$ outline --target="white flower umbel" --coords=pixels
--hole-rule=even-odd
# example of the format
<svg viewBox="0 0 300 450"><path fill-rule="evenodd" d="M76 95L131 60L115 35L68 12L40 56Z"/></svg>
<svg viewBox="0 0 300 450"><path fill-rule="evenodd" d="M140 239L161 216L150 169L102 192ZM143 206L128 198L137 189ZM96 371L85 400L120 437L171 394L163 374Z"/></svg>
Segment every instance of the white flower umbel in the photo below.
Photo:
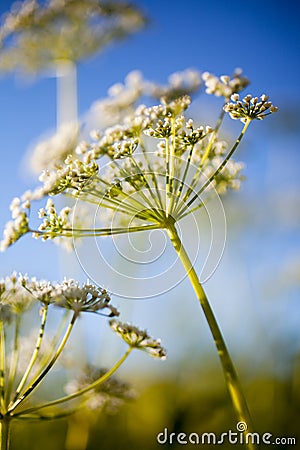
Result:
<svg viewBox="0 0 300 450"><path fill-rule="evenodd" d="M55 304L60 307L72 310L78 314L82 312L86 312L99 313L100 311L108 309L109 311L107 315L111 317L120 315L116 308L109 304L110 300L110 296L106 290L88 283L84 284L80 287L79 283L72 279L69 280L65 280L60 284L55 286L55 290L52 295L55 301Z"/></svg>
<svg viewBox="0 0 300 450"><path fill-rule="evenodd" d="M13 220L9 221L6 225L3 234L3 239L0 243L0 251L4 251L21 237L29 231L29 222L28 215L30 208L30 202L27 200L26 202L22 203L20 198L14 198L10 206L12 217Z"/></svg>
<svg viewBox="0 0 300 450"><path fill-rule="evenodd" d="M244 124L249 120L257 119L258 120L263 120L267 116L275 112L279 109L271 103L268 96L264 94L259 97L254 97L250 94L246 95L241 101L239 98L239 94L235 93L231 97L232 102L228 102L224 107L225 112L228 112L231 118L235 120L241 120Z"/></svg>
<svg viewBox="0 0 300 450"><path fill-rule="evenodd" d="M161 341L150 337L146 330L141 330L135 326L115 320L111 320L110 323L111 329L125 341L130 347L139 349L144 351L152 356L163 360L166 359L166 353L165 349L161 345Z"/></svg>
<svg viewBox="0 0 300 450"><path fill-rule="evenodd" d="M229 98L233 93L242 91L250 82L247 77L243 77L241 69L236 69L232 77L225 75L218 77L215 75L205 71L202 75L202 79L204 80L206 88L206 93L224 97L225 99L229 99Z"/></svg>
<svg viewBox="0 0 300 450"><path fill-rule="evenodd" d="M29 158L29 163L33 172L38 173L38 174L47 169L53 169L59 164L63 163L69 154L73 154L78 144L80 128L78 122L69 122L61 125L55 134L48 139L38 143L32 151Z"/></svg>

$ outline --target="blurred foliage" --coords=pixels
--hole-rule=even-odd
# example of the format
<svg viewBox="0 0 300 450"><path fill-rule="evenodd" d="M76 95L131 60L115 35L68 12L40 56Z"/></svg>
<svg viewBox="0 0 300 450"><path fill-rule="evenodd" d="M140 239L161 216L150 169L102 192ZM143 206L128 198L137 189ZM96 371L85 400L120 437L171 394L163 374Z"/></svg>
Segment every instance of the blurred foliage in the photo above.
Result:
<svg viewBox="0 0 300 450"><path fill-rule="evenodd" d="M66 419L49 422L32 423L28 422L15 422L13 430L12 450L46 450L50 449L83 450L150 450L162 447L176 449L182 448L182 444L158 444L156 438L167 426L168 433L174 432L197 433L212 432L220 434L229 430L237 431L230 402L225 390L218 366L214 366L208 358L202 360L202 367L190 367L185 370L185 364L179 364L167 378L156 380L140 379L136 399L121 405L118 411L109 409L100 411L91 410L79 413ZM300 419L300 354L297 363L291 366L289 374L283 379L262 371L243 384L255 422L255 431L262 434L267 432L276 437L296 437L299 443L300 435L299 425ZM292 448L284 445L276 445L277 449ZM229 443L221 445L225 449L233 448ZM201 445L201 448L211 448L212 444ZM189 444L184 447L195 447L195 445ZM240 444L234 448L243 448Z"/></svg>

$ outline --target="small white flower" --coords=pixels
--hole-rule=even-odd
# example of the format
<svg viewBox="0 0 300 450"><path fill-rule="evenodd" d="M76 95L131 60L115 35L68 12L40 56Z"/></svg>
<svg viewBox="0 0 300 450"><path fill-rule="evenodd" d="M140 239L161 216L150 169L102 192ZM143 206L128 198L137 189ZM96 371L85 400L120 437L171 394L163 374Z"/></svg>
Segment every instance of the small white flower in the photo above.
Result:
<svg viewBox="0 0 300 450"><path fill-rule="evenodd" d="M127 323L123 323L114 319L110 321L110 326L113 331L117 334L131 347L139 349L144 351L154 357L164 360L166 359L166 353L165 349L161 345L160 340L156 340L149 336L147 332Z"/></svg>
<svg viewBox="0 0 300 450"><path fill-rule="evenodd" d="M224 107L224 111L229 113L230 117L235 120L240 120L245 123L248 120L255 120L253 119L263 120L267 116L273 113L279 111L277 107L273 105L268 96L264 94L258 100L258 97L254 97L250 94L246 95L241 101L238 94L231 95L232 102L227 103Z"/></svg>
<svg viewBox="0 0 300 450"><path fill-rule="evenodd" d="M202 79L204 80L206 87L206 93L224 97L228 100L234 92L239 92L245 88L249 83L249 81L246 77L242 76L242 72L241 69L236 69L232 77L227 75L223 75L219 78L213 74L205 71L202 75Z"/></svg>

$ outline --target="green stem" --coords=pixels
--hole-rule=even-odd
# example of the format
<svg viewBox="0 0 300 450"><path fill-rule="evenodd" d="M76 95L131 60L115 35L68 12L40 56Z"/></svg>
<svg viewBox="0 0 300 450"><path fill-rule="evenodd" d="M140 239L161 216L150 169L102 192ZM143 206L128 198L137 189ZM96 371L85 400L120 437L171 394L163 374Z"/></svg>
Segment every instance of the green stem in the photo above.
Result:
<svg viewBox="0 0 300 450"><path fill-rule="evenodd" d="M229 353L220 329L206 295L185 249L179 237L174 224L169 223L166 230L191 283L199 301L205 316L215 343L222 366L226 383L233 406L237 420L247 423L247 432L252 432L253 427L252 422L246 401L234 366ZM246 444L249 450L253 450L257 447L251 443Z"/></svg>
<svg viewBox="0 0 300 450"><path fill-rule="evenodd" d="M148 172L152 180L153 185L155 189L156 196L158 201L158 208L159 210L163 210L163 202L162 202L160 190L158 185L158 181L156 177L156 173L152 167L149 159L148 154L142 142L141 141L140 145L142 152L143 156L144 156L147 167Z"/></svg>
<svg viewBox="0 0 300 450"><path fill-rule="evenodd" d="M191 161L192 156L194 149L195 146L193 145L192 144L189 152L188 157L186 161L185 168L179 187L176 191L176 198L173 210L175 213L176 214L178 203L179 203L182 192L185 185L186 178L188 173Z"/></svg>
<svg viewBox="0 0 300 450"><path fill-rule="evenodd" d="M105 382L108 378L112 376L128 357L133 349L133 347L129 347L122 357L116 362L113 367L97 380L86 387L79 390L74 393L69 395L47 403L21 411L13 416L16 417L27 414L33 413L41 409L48 407L57 405L74 399L96 388L101 384Z"/></svg>
<svg viewBox="0 0 300 450"><path fill-rule="evenodd" d="M5 359L5 341L4 326L2 321L0 321L0 405L2 414L6 413L5 412Z"/></svg>
<svg viewBox="0 0 300 450"><path fill-rule="evenodd" d="M17 315L15 320L15 324L14 343L13 351L8 378L7 388L6 391L5 395L6 401L6 405L8 405L10 401L11 391L12 393L13 385L15 380L17 369L19 353L19 335L20 329L21 319L20 315Z"/></svg>
<svg viewBox="0 0 300 450"><path fill-rule="evenodd" d="M37 362L36 373L37 374L41 372L44 366L45 367L46 367L51 359L51 356L58 344L62 336L67 323L70 316L70 310L65 310L57 327L56 331L49 344L47 342L47 352L40 354Z"/></svg>
<svg viewBox="0 0 300 450"><path fill-rule="evenodd" d="M210 138L207 146L200 161L199 167L193 177L191 184L184 195L181 201L179 206L179 202L181 193L181 191L178 197L176 204L175 212L175 216L179 210L180 211L181 207L187 200L192 193L197 184L199 180L204 163L207 159L211 150L212 146L214 143L223 120L225 113L223 106L217 121L215 128ZM189 167L191 156L191 152L189 158L187 162L187 168ZM225 104L228 102L226 98Z"/></svg>
<svg viewBox="0 0 300 450"><path fill-rule="evenodd" d="M44 334L46 321L47 317L48 307L49 306L44 304L39 333L33 353L29 363L19 384L16 390L13 402L15 402L23 388L34 365L37 359L41 346Z"/></svg>
<svg viewBox="0 0 300 450"><path fill-rule="evenodd" d="M165 187L166 191L165 196L165 200L166 206L165 204L166 214L167 218L169 214L169 202L171 193L170 182L170 152L169 137L165 138L165 142L166 162L166 185Z"/></svg>
<svg viewBox="0 0 300 450"><path fill-rule="evenodd" d="M138 172L142 177L148 191L151 197L154 202L154 207L151 202L143 192L143 189L139 189L139 187L134 183L132 183L132 185L136 191L141 197L144 200L145 204L148 204L150 208L155 210L161 219L163 217L161 213L160 212L161 210L159 202L157 198L153 193L145 175L141 169L138 165L133 156L131 156L130 159L131 162L134 166L139 172ZM128 174L126 172L125 181L130 180L130 173Z"/></svg>
<svg viewBox="0 0 300 450"><path fill-rule="evenodd" d="M181 204L180 206L176 212L177 213L179 214L178 220L182 217L185 212L191 205L194 201L198 199L201 194L210 184L223 169L232 156L236 150L242 139L245 134L248 127L251 122L251 118L247 118L247 121L246 121L242 130L239 136L235 142L233 146L222 162L215 171L207 180L197 193L189 200L181 210Z"/></svg>
<svg viewBox="0 0 300 450"><path fill-rule="evenodd" d="M0 421L0 446L0 450L7 450L9 449L10 439L10 419L6 418L8 417L3 417Z"/></svg>
<svg viewBox="0 0 300 450"><path fill-rule="evenodd" d="M173 116L171 119L171 128L172 132L171 135L170 156L170 186L169 197L170 195L169 202L169 209L166 210L169 215L172 210L174 199L173 190L174 192L174 186L175 166L175 120Z"/></svg>
<svg viewBox="0 0 300 450"><path fill-rule="evenodd" d="M51 369L59 357L61 353L67 342L76 320L78 315L75 311L69 324L61 342L56 352L48 364L44 369L30 384L25 390L22 395L18 397L18 398L10 407L8 411L11 413L19 404L23 402L42 381Z"/></svg>

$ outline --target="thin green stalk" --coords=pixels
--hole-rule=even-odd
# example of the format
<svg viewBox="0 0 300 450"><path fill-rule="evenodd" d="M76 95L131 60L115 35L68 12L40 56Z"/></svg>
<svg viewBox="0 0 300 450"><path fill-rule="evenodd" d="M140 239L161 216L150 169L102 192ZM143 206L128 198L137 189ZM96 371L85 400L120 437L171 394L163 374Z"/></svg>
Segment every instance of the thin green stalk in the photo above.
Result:
<svg viewBox="0 0 300 450"><path fill-rule="evenodd" d="M210 304L186 251L180 239L174 224L169 223L166 230L191 283L199 301L205 316L215 343L222 366L226 383L233 406L237 420L247 423L247 431L252 432L253 428L251 418L245 398L234 366L229 353L220 329ZM257 447L252 443L248 443L247 446L249 450L253 450Z"/></svg>
<svg viewBox="0 0 300 450"><path fill-rule="evenodd" d="M30 229L28 232L36 233L41 235L52 236L50 237L62 236L71 238L82 237L87 237L110 236L138 232L152 230L161 229L161 224L157 223L157 224L142 225L138 226L117 228L113 228L95 229L96 230L88 229L65 229L61 232L57 233L53 232L47 232L36 230Z"/></svg>
<svg viewBox="0 0 300 450"><path fill-rule="evenodd" d="M34 413L39 410L48 407L54 406L74 399L96 388L103 383L114 374L127 358L130 354L134 347L129 347L122 357L115 363L113 367L109 370L102 376L94 382L86 387L81 389L74 393L64 397L62 397L56 400L27 409L13 415L13 417L17 417L22 415Z"/></svg>
<svg viewBox="0 0 300 450"><path fill-rule="evenodd" d="M13 415L12 417L23 421L33 421L35 420L39 422L44 421L50 421L68 417L72 415L77 412L81 408L77 408L75 409L71 409L67 411L64 411L60 413L56 414L48 414L50 415L38 414L38 413L34 415L34 414L23 416L22 415L16 416Z"/></svg>
<svg viewBox="0 0 300 450"><path fill-rule="evenodd" d="M23 388L38 357L42 342L44 335L45 328L47 317L48 309L48 305L44 305L41 319L41 323L38 337L36 343L35 347L28 365L18 386L16 390L13 402L15 402Z"/></svg>
<svg viewBox="0 0 300 450"><path fill-rule="evenodd" d="M175 211L177 210L177 206L180 199L181 194L183 190L188 172L190 165L191 160L195 145L192 145L189 152L188 157L186 161L185 168L179 187L176 192L176 198L173 210Z"/></svg>
<svg viewBox="0 0 300 450"><path fill-rule="evenodd" d="M210 184L215 178L222 170L230 159L237 148L246 132L247 129L251 121L251 118L247 118L247 121L246 121L242 130L239 136L235 142L233 146L222 162L212 175L211 175L200 189L191 199L190 201L186 203L184 207L180 210L180 215L178 220L181 218L184 213L191 205L201 194ZM179 212L180 206L177 211L175 212Z"/></svg>
<svg viewBox="0 0 300 450"><path fill-rule="evenodd" d="M146 150L144 145L141 142L140 144L141 150L146 162L148 171L151 177L153 185L154 185L157 199L158 201L159 209L163 210L163 203L161 197L160 188L159 190L158 182L156 176L156 174L153 169L149 160L148 154Z"/></svg>
<svg viewBox="0 0 300 450"><path fill-rule="evenodd" d="M170 180L170 152L169 137L165 138L165 143L166 163L166 182L165 180L166 185L165 190L166 188L165 198L166 206L165 204L166 215L168 218L169 214L169 202L171 193Z"/></svg>
<svg viewBox="0 0 300 450"><path fill-rule="evenodd" d="M106 236L122 234L126 233L150 230L161 228L161 224L151 224L147 225L143 224L138 226L113 228L94 229L96 230L88 229L65 229L64 231L71 233L72 232L74 233L74 237L76 237L76 233L78 233L78 237L94 236Z"/></svg>
<svg viewBox="0 0 300 450"><path fill-rule="evenodd" d="M172 210L172 209L174 201L174 195L172 195L174 190L174 185L175 165L175 120L173 116L171 119L171 131L172 131L171 135L170 156L170 190L169 195L170 193L169 204L169 209L167 209L168 215Z"/></svg>
<svg viewBox="0 0 300 450"><path fill-rule="evenodd" d="M126 204L122 199L121 201L116 198L105 198L106 200L116 204L120 205L124 204L126 208L132 208L135 210L140 211L145 205L139 201L135 198L124 192L124 191L120 190L118 195L132 204ZM97 187L92 188L88 186L87 188L82 191L80 199L87 198L88 195L94 195L98 200L98 205L101 198L101 205L103 199L107 193L107 191L99 191ZM105 185L109 189L111 186L111 182L106 181L99 177L97 177L97 181ZM117 168L120 169L118 165L114 162ZM124 173L126 174L125 179L130 174ZM87 194L84 197L83 194Z"/></svg>
<svg viewBox="0 0 300 450"><path fill-rule="evenodd" d="M120 166L117 161L113 161L118 169L119 169L121 177L134 188L136 194L140 196L142 200L142 202L141 202L134 197L130 195L126 194L122 191L124 195L128 196L128 197L136 202L141 205L142 209L145 209L145 204L148 204L149 208L149 209L153 209L153 205L150 200L150 199L147 198L143 192L135 182L132 178L131 173L126 171L127 170L121 167ZM145 177L143 175L140 168L137 164L134 158L131 155L130 159L131 163L132 164L137 168L139 172L137 173L142 176L143 176L143 177L145 181Z"/></svg>
<svg viewBox="0 0 300 450"><path fill-rule="evenodd" d="M211 149L216 137L221 125L225 115L224 105L229 101L229 98L226 98L222 108L215 127L211 138L207 147L202 157L200 162L200 166L202 166L205 161L208 157Z"/></svg>
<svg viewBox="0 0 300 450"><path fill-rule="evenodd" d="M143 200L143 201L149 205L150 209L154 209L161 219L163 217L160 213L161 210L158 198L154 195L151 188L145 175L132 155L131 154L130 159L130 160L133 165L136 169L140 171L139 175L141 176L152 199L154 203L152 204L151 202L144 193L142 189L138 189L140 188L133 182L135 181L130 181L130 174L127 174L126 170L125 172L124 170L124 177L125 181L128 181L133 186L137 193Z"/></svg>
<svg viewBox="0 0 300 450"><path fill-rule="evenodd" d="M8 405L10 401L10 398L13 387L14 382L16 375L19 353L19 337L21 320L21 316L17 315L15 319L15 327L14 340L13 351L11 360L10 364L10 368L8 378L7 388L5 393L6 401L6 405Z"/></svg>
<svg viewBox="0 0 300 450"><path fill-rule="evenodd" d="M5 398L4 400L5 394L5 341L4 326L2 321L0 321L0 399L1 413L5 415Z"/></svg>
<svg viewBox="0 0 300 450"><path fill-rule="evenodd" d="M183 214L180 216L180 220L181 220L188 215L189 215L195 212L199 209L204 206L204 202L201 201L198 205L195 206L191 209L187 211Z"/></svg>
<svg viewBox="0 0 300 450"><path fill-rule="evenodd" d="M145 173L148 174L146 173L148 172L143 173L135 160L133 156L130 157L130 158L135 167L140 170L140 173L145 183L150 196L151 196L156 206L157 210L157 215L162 210L160 202L158 197L152 191L152 189L145 175ZM160 217L162 218L162 216L160 213ZM151 206L153 207L152 204Z"/></svg>
<svg viewBox="0 0 300 450"><path fill-rule="evenodd" d="M67 342L76 320L79 314L75 312L74 313L64 335L58 348L54 355L51 359L48 364L44 369L30 384L25 390L22 395L18 397L15 402L11 405L8 411L10 412L14 411L17 406L24 401L41 382L51 369L59 357L61 353Z"/></svg>
<svg viewBox="0 0 300 450"><path fill-rule="evenodd" d="M181 206L185 203L193 191L199 180L199 176L203 167L204 163L207 159L221 125L225 115L225 111L223 107L219 116L214 130L206 148L203 154L198 168L192 179L191 184L184 195L179 207L178 208L178 204L180 199L180 194L176 202L175 215L179 211ZM187 169L189 166L190 160L187 161ZM226 105L227 101L226 99L225 103ZM189 158L190 159L191 152Z"/></svg>
<svg viewBox="0 0 300 450"><path fill-rule="evenodd" d="M138 200L131 194L127 194L123 191L119 190L116 197L109 197L104 193L98 192L94 188L93 191L89 191L84 196L81 192L81 200L84 200L99 207L110 209L126 215L133 216L141 219L142 220L156 220L158 216L162 218L157 209L153 207L150 201L143 195L144 204ZM141 197L142 195L141 191L135 186L135 194ZM146 210L145 201L151 208L147 209ZM151 196L155 196L151 191L149 186L149 189ZM91 197L95 197L95 200L91 199ZM125 176L124 178L126 182L127 181ZM72 198L74 196L68 195ZM147 211L147 214L144 212Z"/></svg>
<svg viewBox="0 0 300 450"><path fill-rule="evenodd" d="M41 372L43 368L43 367L47 366L50 360L51 360L51 356L53 352L57 346L59 341L60 340L70 316L70 310L65 310L64 314L62 316L55 333L51 340L52 341L48 344L47 342L47 352L41 355L37 363L37 367L36 372L37 374Z"/></svg>
<svg viewBox="0 0 300 450"><path fill-rule="evenodd" d="M9 450L10 442L10 419L6 417L3 417L0 421L0 450Z"/></svg>
<svg viewBox="0 0 300 450"><path fill-rule="evenodd" d="M127 210L135 213L141 211L144 207L144 205L135 199L131 197L127 194L120 190L118 193L120 200L116 197L108 197L106 192L100 192L94 189L86 192L81 193L81 200L85 200L92 204L100 205L106 208L115 210L118 209L123 212ZM127 200L132 203L131 204L124 201ZM95 200L92 200L91 197L95 197ZM74 197L71 195L69 196L72 198Z"/></svg>

